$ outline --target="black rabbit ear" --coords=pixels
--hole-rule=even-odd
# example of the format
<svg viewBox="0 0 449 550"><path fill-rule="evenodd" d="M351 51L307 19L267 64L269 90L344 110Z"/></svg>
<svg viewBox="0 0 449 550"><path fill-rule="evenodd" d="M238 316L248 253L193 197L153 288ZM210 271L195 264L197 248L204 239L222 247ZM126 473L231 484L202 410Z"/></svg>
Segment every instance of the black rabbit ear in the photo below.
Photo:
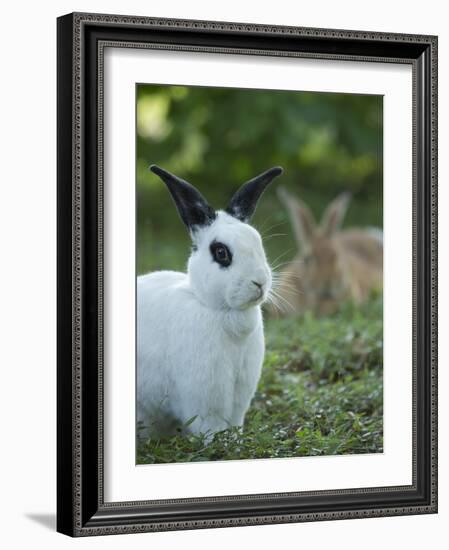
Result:
<svg viewBox="0 0 449 550"><path fill-rule="evenodd" d="M247 222L250 220L256 209L258 201L265 189L272 180L283 173L283 169L280 167L274 167L259 175L242 185L232 198L226 210L226 212L243 222Z"/></svg>
<svg viewBox="0 0 449 550"><path fill-rule="evenodd" d="M157 175L164 181L168 188L176 205L178 211L182 220L189 230L193 231L197 228L202 226L209 225L215 220L216 214L212 207L208 204L206 200L196 188L186 181L155 165L151 165L150 170Z"/></svg>

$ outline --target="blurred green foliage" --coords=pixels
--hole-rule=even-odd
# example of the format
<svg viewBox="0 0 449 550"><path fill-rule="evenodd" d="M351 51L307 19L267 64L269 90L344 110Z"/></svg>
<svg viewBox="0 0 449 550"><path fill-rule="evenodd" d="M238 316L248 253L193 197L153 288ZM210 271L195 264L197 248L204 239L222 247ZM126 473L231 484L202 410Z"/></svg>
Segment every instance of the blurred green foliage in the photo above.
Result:
<svg viewBox="0 0 449 550"><path fill-rule="evenodd" d="M189 240L165 186L147 167L151 164L158 164L196 185L215 208L223 208L237 188L245 181L274 165L281 165L286 173L264 194L254 218L254 225L268 231L271 226L277 226L275 233L285 233L284 239L267 241L266 246L269 258L273 259L284 251L286 260L294 254L295 248L286 214L276 197L274 187L281 183L302 197L319 216L327 203L341 191L348 190L353 193L353 201L346 221L347 225L382 225L382 96L202 87L144 85L137 86L137 229L138 273L158 269L184 269L189 251Z"/></svg>

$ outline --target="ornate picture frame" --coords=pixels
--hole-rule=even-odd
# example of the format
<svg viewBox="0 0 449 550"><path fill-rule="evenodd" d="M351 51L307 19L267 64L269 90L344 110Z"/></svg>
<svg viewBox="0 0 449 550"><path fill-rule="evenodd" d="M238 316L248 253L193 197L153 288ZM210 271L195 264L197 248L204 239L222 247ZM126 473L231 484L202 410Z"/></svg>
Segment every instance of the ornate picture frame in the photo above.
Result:
<svg viewBox="0 0 449 550"><path fill-rule="evenodd" d="M75 13L58 18L58 168L58 384L58 460L57 531L72 536L80 536L265 524L430 513L437 513L437 38L432 36L245 24L96 14ZM151 493L145 501L106 502L104 498L104 364L103 357L104 265L103 261L104 241L103 130L104 49L110 47L217 53L224 56L243 55L404 64L412 67L413 142L412 175L413 183L413 310L412 443L412 484L404 486L371 487L310 491L185 498L181 493L177 499L154 499Z"/></svg>

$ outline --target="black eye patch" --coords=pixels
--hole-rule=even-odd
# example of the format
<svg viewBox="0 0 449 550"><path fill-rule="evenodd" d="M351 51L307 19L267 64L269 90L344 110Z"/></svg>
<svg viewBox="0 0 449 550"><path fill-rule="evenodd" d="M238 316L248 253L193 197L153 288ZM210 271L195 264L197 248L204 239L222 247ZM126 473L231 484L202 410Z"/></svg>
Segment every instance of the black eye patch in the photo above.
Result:
<svg viewBox="0 0 449 550"><path fill-rule="evenodd" d="M210 250L213 260L223 267L228 267L232 262L232 254L228 247L225 244L215 241L210 244Z"/></svg>

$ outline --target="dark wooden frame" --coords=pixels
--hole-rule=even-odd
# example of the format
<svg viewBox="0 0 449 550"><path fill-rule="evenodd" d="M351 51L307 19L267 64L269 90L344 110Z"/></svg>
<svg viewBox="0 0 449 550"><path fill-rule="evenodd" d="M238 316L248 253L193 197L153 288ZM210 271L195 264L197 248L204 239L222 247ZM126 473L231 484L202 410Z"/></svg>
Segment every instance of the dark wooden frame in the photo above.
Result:
<svg viewBox="0 0 449 550"><path fill-rule="evenodd" d="M303 28L90 14L69 14L58 19L58 307L58 461L57 530L75 536L228 526L426 513L437 511L437 227L437 37L430 36ZM411 64L413 69L413 212L413 441L413 482L410 486L207 498L160 501L104 503L102 471L103 370L102 351L103 226L102 133L103 47L108 44L120 47L143 47L236 54L283 56L403 63Z"/></svg>

